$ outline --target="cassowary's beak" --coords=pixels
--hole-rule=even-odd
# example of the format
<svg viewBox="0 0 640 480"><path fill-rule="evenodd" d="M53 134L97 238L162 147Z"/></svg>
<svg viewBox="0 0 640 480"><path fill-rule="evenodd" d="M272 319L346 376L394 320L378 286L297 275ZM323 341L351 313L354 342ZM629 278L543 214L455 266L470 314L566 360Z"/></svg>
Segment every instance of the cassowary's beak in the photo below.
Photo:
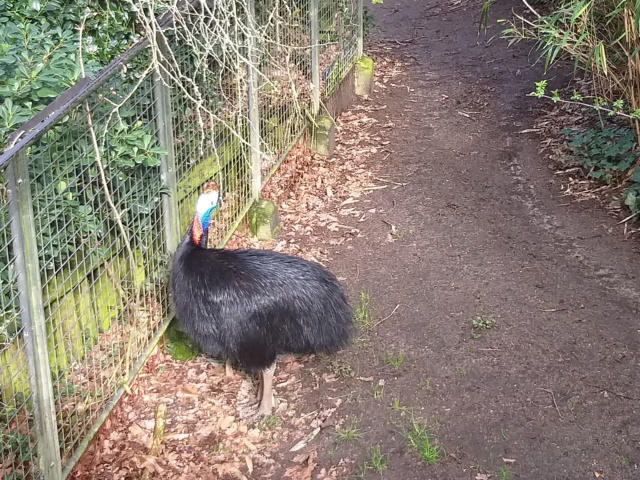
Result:
<svg viewBox="0 0 640 480"><path fill-rule="evenodd" d="M223 208L225 201L224 197L221 194L218 199L218 208Z"/></svg>

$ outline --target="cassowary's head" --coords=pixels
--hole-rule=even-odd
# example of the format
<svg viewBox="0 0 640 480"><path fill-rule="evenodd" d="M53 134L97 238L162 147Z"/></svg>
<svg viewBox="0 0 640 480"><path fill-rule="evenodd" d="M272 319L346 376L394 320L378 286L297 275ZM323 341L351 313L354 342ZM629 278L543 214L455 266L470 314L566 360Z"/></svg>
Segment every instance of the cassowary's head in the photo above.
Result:
<svg viewBox="0 0 640 480"><path fill-rule="evenodd" d="M207 243L207 233L213 213L218 206L220 199L219 192L215 190L200 195L196 205L196 213L192 222L191 229L191 239L193 243L206 249Z"/></svg>

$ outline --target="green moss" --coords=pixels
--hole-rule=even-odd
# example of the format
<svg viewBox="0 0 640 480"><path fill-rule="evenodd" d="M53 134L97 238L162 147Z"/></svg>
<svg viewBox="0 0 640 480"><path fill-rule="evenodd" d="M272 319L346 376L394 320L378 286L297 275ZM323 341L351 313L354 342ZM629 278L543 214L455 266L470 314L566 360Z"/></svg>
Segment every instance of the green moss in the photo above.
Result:
<svg viewBox="0 0 640 480"><path fill-rule="evenodd" d="M221 127L213 133L213 138L220 139L220 144L215 148L215 153L207 158L198 161L184 176L178 183L178 201L181 202L198 190L203 184L213 178L221 169L234 162L242 153L243 149L239 138L226 127Z"/></svg>
<svg viewBox="0 0 640 480"><path fill-rule="evenodd" d="M80 353L80 357L74 357L77 359L84 357L84 353L94 345L98 335L98 322L95 314L94 305L95 300L92 296L88 280L84 279L73 292L76 306L76 311L81 328L81 333L83 342L83 349Z"/></svg>
<svg viewBox="0 0 640 480"><path fill-rule="evenodd" d="M335 129L333 119L328 116L320 116L316 118L312 131L312 150L316 153L326 156L331 156L335 147Z"/></svg>
<svg viewBox="0 0 640 480"><path fill-rule="evenodd" d="M356 62L355 77L355 94L361 96L370 95L373 91L374 69L374 64L373 59L366 57L362 57Z"/></svg>
<svg viewBox="0 0 640 480"><path fill-rule="evenodd" d="M185 333L178 329L174 322L172 322L167 329L164 335L166 342L165 350L174 360L183 361L188 361L198 356L202 351L192 342L189 339Z"/></svg>
<svg viewBox="0 0 640 480"><path fill-rule="evenodd" d="M27 396L29 392L29 386L25 348L22 338L18 336L12 340L10 344L0 346L0 398L3 404L17 407L14 405L16 398L23 398Z"/></svg>
<svg viewBox="0 0 640 480"><path fill-rule="evenodd" d="M277 208L274 202L264 199L260 199L253 204L250 209L248 215L251 234L256 237L263 240L267 240L275 238L279 231L279 218Z"/></svg>
<svg viewBox="0 0 640 480"><path fill-rule="evenodd" d="M91 294L94 302L94 306L96 321L100 332L105 332L110 328L111 322L117 318L122 307L122 300L114 282L108 273L107 268L103 266L92 273L93 281Z"/></svg>

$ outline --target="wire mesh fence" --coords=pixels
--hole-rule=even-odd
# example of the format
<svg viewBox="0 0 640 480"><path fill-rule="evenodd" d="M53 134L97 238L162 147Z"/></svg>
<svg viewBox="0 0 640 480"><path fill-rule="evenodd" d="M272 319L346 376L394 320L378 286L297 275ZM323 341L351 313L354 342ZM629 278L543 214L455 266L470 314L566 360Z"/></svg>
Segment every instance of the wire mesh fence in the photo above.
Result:
<svg viewBox="0 0 640 480"><path fill-rule="evenodd" d="M360 17L361 5L358 0L318 0L318 10L319 36L318 41L320 49L319 55L321 91L324 98L329 97L335 90L355 63L359 55L359 40L361 36L361 21Z"/></svg>
<svg viewBox="0 0 640 480"><path fill-rule="evenodd" d="M44 122L0 156L0 228L0 463L3 480L66 477L110 411L130 383L172 317L167 281L172 252L188 228L196 199L211 179L219 185L226 201L211 232L210 245L222 244L256 197L255 185L262 185L306 129L313 89L327 96L356 60L358 48L357 2L320 0L266 0L227 11L205 11L207 4L191 4L156 37L140 43L114 62L97 78L69 93L72 100L43 112ZM201 23L208 13L219 15L227 38L218 48L207 36L209 25ZM323 64L314 67L325 73L323 85L312 85L312 38L318 38ZM314 7L320 13L321 31L311 32L310 14ZM204 44L211 46L206 52L193 47Z"/></svg>

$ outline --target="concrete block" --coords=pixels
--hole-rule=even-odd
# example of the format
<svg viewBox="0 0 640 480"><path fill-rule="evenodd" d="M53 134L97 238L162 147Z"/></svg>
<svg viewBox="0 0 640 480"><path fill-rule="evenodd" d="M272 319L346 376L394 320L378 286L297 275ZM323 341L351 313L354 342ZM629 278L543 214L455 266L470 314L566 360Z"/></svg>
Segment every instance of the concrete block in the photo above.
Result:
<svg viewBox="0 0 640 480"><path fill-rule="evenodd" d="M260 199L252 205L249 211L249 223L251 234L261 240L270 240L275 238L280 231L278 210L274 202L264 199Z"/></svg>
<svg viewBox="0 0 640 480"><path fill-rule="evenodd" d="M335 146L335 126L332 118L328 116L318 116L312 129L312 143L311 147L313 152L321 155L330 157L333 153Z"/></svg>
<svg viewBox="0 0 640 480"><path fill-rule="evenodd" d="M359 96L368 96L373 93L374 73L374 63L372 58L363 56L357 62L355 68L355 93Z"/></svg>

